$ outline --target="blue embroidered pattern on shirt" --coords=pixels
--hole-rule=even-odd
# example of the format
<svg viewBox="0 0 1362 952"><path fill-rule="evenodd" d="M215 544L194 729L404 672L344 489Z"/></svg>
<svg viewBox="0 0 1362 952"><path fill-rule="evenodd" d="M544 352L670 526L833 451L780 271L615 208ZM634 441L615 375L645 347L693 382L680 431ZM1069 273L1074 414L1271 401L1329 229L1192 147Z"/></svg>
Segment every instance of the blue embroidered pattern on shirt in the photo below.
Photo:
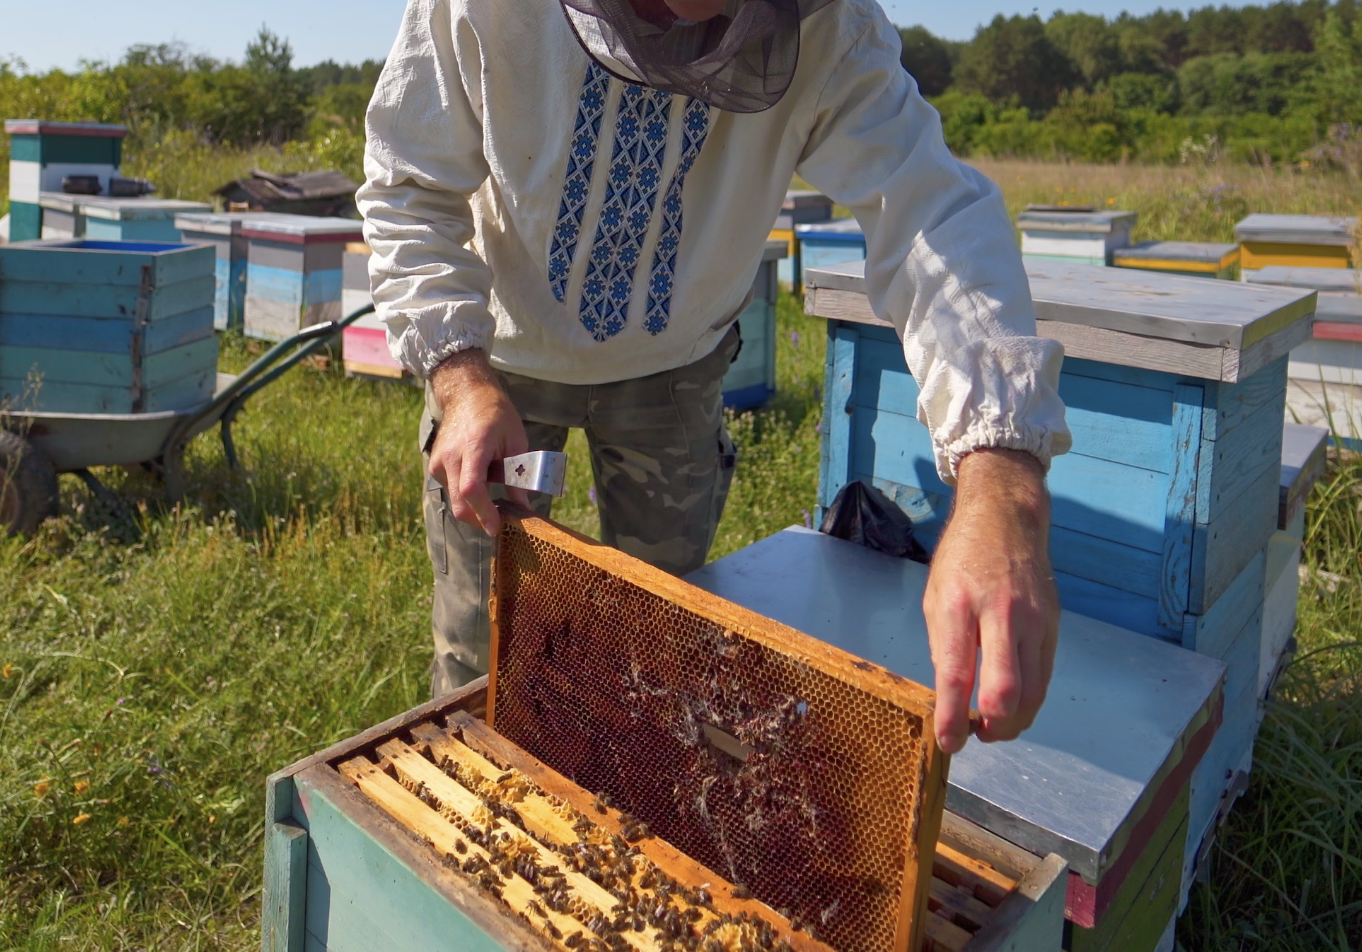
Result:
<svg viewBox="0 0 1362 952"><path fill-rule="evenodd" d="M584 280L579 315L583 324L596 341L604 341L619 333L625 325L632 294L633 279L659 191L661 166L667 143L672 98L670 93L626 84L620 100L610 172L607 178L605 197Z"/></svg>
<svg viewBox="0 0 1362 952"><path fill-rule="evenodd" d="M551 245L549 260L549 279L554 296L562 303L565 298L572 263L576 250L589 193L610 77L600 65L593 61L588 66L575 124L569 155L563 198Z"/></svg>
<svg viewBox="0 0 1362 952"><path fill-rule="evenodd" d="M698 100L689 100L683 119L682 138L680 158L663 202L663 221L649 280L648 303L645 319L645 329L654 336L666 329L669 318L682 225L682 193L685 179L710 132L710 108Z"/></svg>

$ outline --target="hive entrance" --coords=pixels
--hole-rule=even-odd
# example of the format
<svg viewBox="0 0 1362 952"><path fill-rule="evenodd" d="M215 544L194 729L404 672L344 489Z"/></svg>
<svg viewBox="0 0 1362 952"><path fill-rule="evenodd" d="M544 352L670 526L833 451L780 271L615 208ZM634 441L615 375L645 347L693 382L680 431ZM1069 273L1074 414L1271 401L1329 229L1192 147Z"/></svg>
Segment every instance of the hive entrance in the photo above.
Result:
<svg viewBox="0 0 1362 952"><path fill-rule="evenodd" d="M496 731L581 787L602 793L671 844L843 952L897 952L918 946L944 792L945 758L932 742L932 693L884 670L681 582L622 554L541 520L507 510L493 577L493 655L488 717Z"/></svg>

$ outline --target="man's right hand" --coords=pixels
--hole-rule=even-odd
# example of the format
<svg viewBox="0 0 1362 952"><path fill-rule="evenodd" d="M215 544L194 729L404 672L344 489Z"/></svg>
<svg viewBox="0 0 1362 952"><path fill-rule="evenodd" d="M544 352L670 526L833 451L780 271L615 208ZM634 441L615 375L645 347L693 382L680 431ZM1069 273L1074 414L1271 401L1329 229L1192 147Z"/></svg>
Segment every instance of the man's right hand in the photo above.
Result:
<svg viewBox="0 0 1362 952"><path fill-rule="evenodd" d="M437 367L429 379L443 414L429 453L429 474L446 488L453 517L494 537L500 532L500 517L488 490L487 476L491 462L529 452L528 441L521 418L499 382L483 349L469 349L450 356ZM506 488L508 499L523 506L530 505L525 490Z"/></svg>

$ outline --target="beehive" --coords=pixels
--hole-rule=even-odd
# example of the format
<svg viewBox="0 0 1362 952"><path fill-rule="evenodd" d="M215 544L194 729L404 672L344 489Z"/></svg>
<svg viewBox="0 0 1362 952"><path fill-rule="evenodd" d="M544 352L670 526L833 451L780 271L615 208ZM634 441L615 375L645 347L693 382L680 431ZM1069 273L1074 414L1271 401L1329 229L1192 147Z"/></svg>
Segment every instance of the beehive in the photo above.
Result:
<svg viewBox="0 0 1362 952"><path fill-rule="evenodd" d="M1201 276L1225 280L1230 278L1234 267L1239 262L1240 250L1237 244L1167 241L1152 241L1113 250L1112 261L1114 266L1189 276Z"/></svg>
<svg viewBox="0 0 1362 952"><path fill-rule="evenodd" d="M1357 222L1349 218L1305 215L1259 214L1251 215L1236 224L1235 232L1242 245L1241 263L1245 280L1249 279L1255 271L1272 266L1319 268L1343 268L1362 266L1359 262L1352 261L1350 247L1354 241L1353 229Z"/></svg>
<svg viewBox="0 0 1362 952"><path fill-rule="evenodd" d="M1115 210L1099 210L1084 206L1029 205L1017 218L1017 225L1022 233L1021 248L1024 256L1035 261L1058 261L1102 266L1111 264L1112 252L1130 244L1130 238L1137 216L1135 212Z"/></svg>
<svg viewBox="0 0 1362 952"><path fill-rule="evenodd" d="M773 906L790 911L838 950L872 952L917 948L930 883L920 864L931 855L942 811L947 757L934 745L933 693L897 675L701 591L633 558L528 515L508 510L493 571L490 721L497 731L576 783L603 792L678 848Z"/></svg>
<svg viewBox="0 0 1362 952"><path fill-rule="evenodd" d="M486 678L458 692L421 706L273 775L268 784L262 942L265 951L398 952L595 949L608 948L724 948L717 924L723 917L744 918L752 949L828 952L806 929L756 899L741 899L727 880L521 750L485 725ZM1004 949L1059 950L1066 865L1056 856L1040 859L957 817L946 816L935 852L921 947L925 952L999 952ZM626 922L614 891L635 890ZM521 853L506 867L486 853ZM617 876L623 862L630 865L628 888Z"/></svg>

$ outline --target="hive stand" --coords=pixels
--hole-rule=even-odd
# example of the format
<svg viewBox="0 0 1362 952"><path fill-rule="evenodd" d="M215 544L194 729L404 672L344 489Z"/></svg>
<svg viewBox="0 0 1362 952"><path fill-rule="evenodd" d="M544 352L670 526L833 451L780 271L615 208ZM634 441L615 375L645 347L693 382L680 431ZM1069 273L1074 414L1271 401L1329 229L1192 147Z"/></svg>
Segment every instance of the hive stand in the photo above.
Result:
<svg viewBox="0 0 1362 952"><path fill-rule="evenodd" d="M793 190L788 190L780 213L769 236L771 240L783 242L786 248L786 256L779 262L778 279L782 285L798 293L801 289L802 269L799 244L796 238L795 229L800 224L829 221L832 217L833 203L830 198L814 190Z"/></svg>
<svg viewBox="0 0 1362 952"><path fill-rule="evenodd" d="M1048 481L1054 500L1051 552L1062 603L1071 610L1223 660L1230 666L1224 691L1224 725L1191 780L1182 884L1190 881L1198 852L1251 753L1256 728L1267 546L1277 526L1288 351L1309 337L1314 293L1135 271L1027 261L1040 335L1063 342L1067 353L1060 383L1075 450L1056 459ZM937 477L929 435L915 417L918 392L893 329L875 317L866 298L862 265L848 265L810 273L806 310L830 319L819 505L826 508L844 484L860 478L881 488L912 516L929 548L941 532L952 491Z"/></svg>
<svg viewBox="0 0 1362 952"><path fill-rule="evenodd" d="M69 176L97 176L102 190L107 190L110 179L120 174L122 141L127 134L126 126L89 123L66 123L35 120L6 120L5 131L10 137L10 242L45 239L46 216L42 204L42 193L60 193L63 179ZM59 230L63 221L59 209L52 222L59 228L54 237L80 237L74 231L63 234Z"/></svg>
<svg viewBox="0 0 1362 952"><path fill-rule="evenodd" d="M1317 290L1319 295L1312 339L1293 349L1288 367L1287 411L1296 422L1328 428L1337 442L1355 450L1362 450L1362 271L1350 268L1290 267L1271 265L1254 272L1248 279L1252 283L1275 286Z"/></svg>
<svg viewBox="0 0 1362 952"><path fill-rule="evenodd" d="M209 400L214 392L218 351L213 329L213 252L207 247L170 244L74 240L27 242L0 246L0 406L48 412L121 414L184 409Z"/></svg>
<svg viewBox="0 0 1362 952"><path fill-rule="evenodd" d="M1242 246L1241 260L1243 280L1248 281L1257 270L1271 266L1338 268L1360 267L1362 262L1351 261L1350 248L1355 220L1342 217L1295 215L1253 214L1236 224L1235 233Z"/></svg>
<svg viewBox="0 0 1362 952"><path fill-rule="evenodd" d="M1162 241L1152 241L1113 250L1112 256L1113 266L1189 276L1217 278L1223 280L1230 279L1241 254L1238 244Z"/></svg>
<svg viewBox="0 0 1362 952"><path fill-rule="evenodd" d="M277 341L290 337L306 326L341 319L344 250L347 243L362 241L362 223L356 220L312 217L279 213L262 213L243 227L242 233L248 242L247 286L244 313L244 330L247 337Z"/></svg>
<svg viewBox="0 0 1362 952"><path fill-rule="evenodd" d="M1021 244L1024 257L1038 261L1056 261L1103 266L1111 264L1112 251L1130 245L1130 235L1137 218L1136 212L1056 206L1030 206L1018 215L1017 224L1022 234Z"/></svg>

